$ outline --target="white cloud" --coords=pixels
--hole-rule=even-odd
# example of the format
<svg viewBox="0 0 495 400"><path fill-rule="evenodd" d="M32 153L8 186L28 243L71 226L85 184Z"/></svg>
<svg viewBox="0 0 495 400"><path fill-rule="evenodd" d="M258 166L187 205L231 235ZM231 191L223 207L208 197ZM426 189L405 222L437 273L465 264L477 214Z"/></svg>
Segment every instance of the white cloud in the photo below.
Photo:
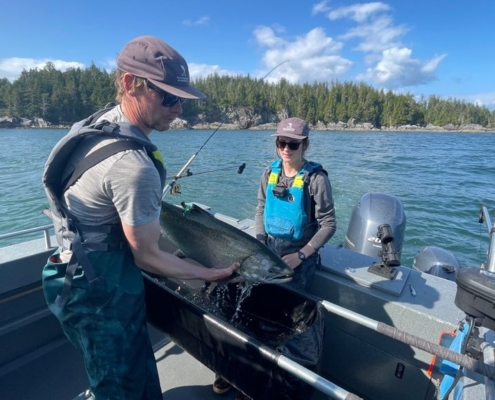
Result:
<svg viewBox="0 0 495 400"><path fill-rule="evenodd" d="M220 68L218 65L199 64L195 63L188 63L190 75L192 79L203 78L208 77L206 76L214 74L223 75L240 75L241 73Z"/></svg>
<svg viewBox="0 0 495 400"><path fill-rule="evenodd" d="M183 25L188 26L202 26L209 25L210 19L210 17L208 16L203 16L198 19L193 21L188 19L183 21Z"/></svg>
<svg viewBox="0 0 495 400"><path fill-rule="evenodd" d="M383 11L387 11L391 8L387 4L379 2L373 2L371 3L357 4L345 7L340 7L329 12L327 16L330 20L334 20L342 18L349 18L359 23L363 22L370 18L374 15Z"/></svg>
<svg viewBox="0 0 495 400"><path fill-rule="evenodd" d="M116 60L115 58L110 59L110 57L103 62L102 67L103 68L109 73L117 69L117 65Z"/></svg>
<svg viewBox="0 0 495 400"><path fill-rule="evenodd" d="M424 73L434 73L438 66L441 60L442 60L448 55L444 54L441 54L443 55L437 56L435 57L426 63L422 66L421 71Z"/></svg>
<svg viewBox="0 0 495 400"><path fill-rule="evenodd" d="M384 87L394 89L409 86L413 86L427 83L436 79L435 70L442 59L446 57L445 53L426 62L422 62L419 60L412 58L412 50L408 48L403 48L393 47L382 52L382 58L374 68L368 68L367 73L357 76L361 80L370 80Z"/></svg>
<svg viewBox="0 0 495 400"><path fill-rule="evenodd" d="M0 78L6 78L11 81L13 81L18 78L23 70L38 69L44 68L48 62L52 63L56 69L64 71L70 68L85 68L84 64L77 62L70 62L61 60L45 59L17 58L8 58L4 59L0 59Z"/></svg>
<svg viewBox="0 0 495 400"><path fill-rule="evenodd" d="M260 45L267 47L275 47L279 46L281 47L287 44L285 40L276 36L274 31L271 27L262 26L255 29L254 34L257 41Z"/></svg>
<svg viewBox="0 0 495 400"><path fill-rule="evenodd" d="M365 52L376 53L394 47L402 46L399 38L410 30L404 25L395 25L391 15L387 12L391 9L387 4L379 2L357 4L349 6L337 8L327 13L327 17L332 21L338 19L346 18L356 22L356 26L352 28L338 38L344 40L348 40L356 38L362 40L355 49Z"/></svg>
<svg viewBox="0 0 495 400"><path fill-rule="evenodd" d="M410 30L405 24L399 25L395 23L390 13L391 7L383 2L369 2L328 9L327 3L319 3L316 9L324 12L328 19L332 21L339 19L348 19L355 22L354 26L337 38L345 43L352 40L359 40L354 49L364 53L364 65L368 66L366 72L358 75L356 79L370 82L389 89L396 89L428 83L436 79L435 72L439 64L447 55L443 54L426 61L412 58L412 50L401 43L401 38Z"/></svg>
<svg viewBox="0 0 495 400"><path fill-rule="evenodd" d="M362 39L361 43L355 48L364 52L371 52L373 53L380 52L389 48L402 45L398 38L408 32L408 28L404 25L397 26L393 24L393 20L390 16L384 15L382 16L378 16L368 23L359 24L340 37L342 40L346 40L356 38Z"/></svg>
<svg viewBox="0 0 495 400"><path fill-rule="evenodd" d="M342 47L342 43L338 42L331 38L326 36L322 28L316 28L310 31L306 35L297 37L292 42L276 35L272 28L264 26L257 28L254 32L255 38L260 46L267 48L263 57L263 61L267 71L288 60L273 72L266 80L271 81L277 81L282 77L293 83L300 83L318 81L327 81L338 78L351 67L352 62L342 57L338 54ZM260 70L259 75L265 75Z"/></svg>
<svg viewBox="0 0 495 400"><path fill-rule="evenodd" d="M330 8L326 5L328 4L328 0L325 0L313 5L312 10L312 15L315 15L319 13L326 13Z"/></svg>
<svg viewBox="0 0 495 400"><path fill-rule="evenodd" d="M59 60L45 59L41 60L22 58L9 58L7 59L0 59L0 78L6 78L12 81L18 78L24 69L28 70L37 68L40 69L44 68L47 62L53 63L55 68L59 70L64 71L70 68L85 68L84 64L77 62L70 62ZM232 71L220 68L218 65L212 65L192 63L188 63L190 74L193 79L195 78L204 77L216 73L219 75L237 75L242 73L240 72ZM116 69L116 59L109 59L105 61L103 69L104 68L109 72Z"/></svg>

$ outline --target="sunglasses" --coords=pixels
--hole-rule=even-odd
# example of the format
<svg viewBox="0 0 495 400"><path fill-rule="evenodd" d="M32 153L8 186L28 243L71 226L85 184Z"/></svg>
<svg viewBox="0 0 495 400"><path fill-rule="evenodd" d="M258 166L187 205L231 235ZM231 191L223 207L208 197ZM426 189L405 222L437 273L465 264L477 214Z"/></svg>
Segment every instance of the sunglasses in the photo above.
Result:
<svg viewBox="0 0 495 400"><path fill-rule="evenodd" d="M287 145L291 151L293 151L298 150L302 142L285 142L277 139L276 142L276 147L281 150L283 150Z"/></svg>
<svg viewBox="0 0 495 400"><path fill-rule="evenodd" d="M169 93L158 88L152 84L148 81L147 82L147 87L153 90L159 94L163 96L162 99L161 105L164 107L172 107L179 102L180 102L181 106L186 102L186 99L181 98L175 95Z"/></svg>

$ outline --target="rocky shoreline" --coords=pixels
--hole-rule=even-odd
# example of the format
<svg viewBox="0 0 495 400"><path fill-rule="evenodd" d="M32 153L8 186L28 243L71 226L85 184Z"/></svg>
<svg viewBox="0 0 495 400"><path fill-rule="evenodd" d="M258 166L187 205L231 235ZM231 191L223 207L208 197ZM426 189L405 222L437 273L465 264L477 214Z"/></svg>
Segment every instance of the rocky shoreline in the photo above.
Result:
<svg viewBox="0 0 495 400"><path fill-rule="evenodd" d="M448 124L444 126L437 126L429 124L427 126L407 125L375 128L371 123L356 124L351 120L346 123L342 122L326 124L319 122L314 125L310 125L311 130L320 131L386 131L395 132L399 131L438 132L494 133L495 133L495 128L486 128L478 124L474 124L458 125ZM226 130L276 130L277 126L276 122L261 124L254 124L250 126L240 126L239 122L233 123L224 123L218 122L191 124L188 121L177 118L171 125L170 129L175 130L213 130L217 129ZM40 118L36 118L32 120L22 118L0 117L0 129L70 129L70 125L53 125Z"/></svg>
<svg viewBox="0 0 495 400"><path fill-rule="evenodd" d="M477 124L469 124L457 126L450 124L443 126L437 126L430 124L426 126L407 125L376 128L370 123L356 124L351 121L347 123L342 122L326 124L319 122L316 125L310 124L310 129L316 131L383 131L397 132L397 131L438 132L494 133L495 129L489 129ZM239 130L243 129L254 130L277 130L277 122L269 123L243 128L234 123L222 123L218 122L189 125L186 120L176 119L172 124L170 129L181 130L212 130L216 129L229 130Z"/></svg>

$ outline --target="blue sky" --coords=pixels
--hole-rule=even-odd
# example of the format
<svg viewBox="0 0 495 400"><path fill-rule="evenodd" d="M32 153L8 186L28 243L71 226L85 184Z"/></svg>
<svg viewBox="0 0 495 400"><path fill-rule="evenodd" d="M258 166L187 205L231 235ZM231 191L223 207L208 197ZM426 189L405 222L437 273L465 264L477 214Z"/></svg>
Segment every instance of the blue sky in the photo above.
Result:
<svg viewBox="0 0 495 400"><path fill-rule="evenodd" d="M58 68L97 66L111 70L115 67L115 58L125 43L134 37L147 34L159 36L178 50L188 61L193 78L216 72L220 74L249 74L253 77L261 77L281 62L289 60L270 74L269 81L284 78L294 83L335 80L348 81L362 80L373 86L421 96L437 95L446 98L452 97L485 105L495 109L495 0L397 0L378 2L283 0L252 0L248 1L202 0L120 2L85 0L61 1L3 0L0 13L0 78L16 79L22 70L39 67L50 60Z"/></svg>

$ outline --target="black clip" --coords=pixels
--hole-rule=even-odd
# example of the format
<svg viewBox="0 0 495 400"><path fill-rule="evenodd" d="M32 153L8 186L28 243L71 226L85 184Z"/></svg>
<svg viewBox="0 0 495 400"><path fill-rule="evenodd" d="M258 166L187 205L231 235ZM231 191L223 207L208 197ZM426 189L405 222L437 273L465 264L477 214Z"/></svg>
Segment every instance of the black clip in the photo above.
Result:
<svg viewBox="0 0 495 400"><path fill-rule="evenodd" d="M286 186L280 183L279 183L274 187L273 192L274 196L279 197L285 197L287 193L287 189Z"/></svg>

